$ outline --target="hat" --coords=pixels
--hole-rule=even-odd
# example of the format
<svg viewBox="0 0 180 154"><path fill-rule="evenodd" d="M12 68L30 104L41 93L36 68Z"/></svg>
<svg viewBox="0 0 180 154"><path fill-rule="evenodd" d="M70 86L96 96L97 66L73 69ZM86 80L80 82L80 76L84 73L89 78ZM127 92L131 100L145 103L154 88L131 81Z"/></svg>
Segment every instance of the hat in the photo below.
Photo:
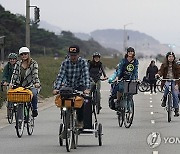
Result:
<svg viewBox="0 0 180 154"><path fill-rule="evenodd" d="M80 51L80 50L78 45L73 45L69 47L69 52L68 50L69 55L78 55Z"/></svg>

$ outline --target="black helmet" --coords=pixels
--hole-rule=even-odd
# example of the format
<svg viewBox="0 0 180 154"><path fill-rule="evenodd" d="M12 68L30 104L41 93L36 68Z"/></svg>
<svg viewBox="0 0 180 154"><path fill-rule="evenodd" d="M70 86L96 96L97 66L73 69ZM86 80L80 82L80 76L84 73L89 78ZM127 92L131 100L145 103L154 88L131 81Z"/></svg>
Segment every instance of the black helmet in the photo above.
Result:
<svg viewBox="0 0 180 154"><path fill-rule="evenodd" d="M175 60L175 56L174 52L169 52L166 54L166 57L167 59L169 55L173 55Z"/></svg>
<svg viewBox="0 0 180 154"><path fill-rule="evenodd" d="M135 49L132 47L128 47L127 50L127 52L134 52L135 54Z"/></svg>
<svg viewBox="0 0 180 154"><path fill-rule="evenodd" d="M101 57L100 53L96 52L93 54L93 59L95 57L99 57L100 58Z"/></svg>

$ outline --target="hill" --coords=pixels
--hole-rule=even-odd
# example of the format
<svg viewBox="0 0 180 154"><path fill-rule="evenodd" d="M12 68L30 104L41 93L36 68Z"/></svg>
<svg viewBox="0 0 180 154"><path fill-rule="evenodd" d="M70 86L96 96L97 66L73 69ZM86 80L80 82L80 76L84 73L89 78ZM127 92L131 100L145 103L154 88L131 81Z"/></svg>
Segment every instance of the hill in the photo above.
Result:
<svg viewBox="0 0 180 154"><path fill-rule="evenodd" d="M68 47L73 44L77 44L80 46L81 50L81 54L84 56L88 56L92 55L93 52L97 51L101 53L103 55L110 55L112 51L113 52L118 52L114 50L110 51L110 50L105 48L96 41L92 39L85 41L78 38L71 32L69 31L61 31L60 35L57 35L54 33L39 27L39 25L35 24L31 21L30 27L31 35L30 33L31 41L31 48L32 54L41 54L52 55L56 54L64 56L66 54L67 50ZM0 4L0 36L5 36L5 54L6 58L7 56L10 52L17 52L20 47L25 46L25 17L21 15L17 14L16 15L11 13L12 12L6 11ZM56 30L58 29L56 26Z"/></svg>
<svg viewBox="0 0 180 154"><path fill-rule="evenodd" d="M127 46L131 46L135 47L137 52L142 53L146 55L154 55L158 53L163 53L169 50L168 46L166 45L160 44L160 42L152 37L144 33L138 32L140 31L126 30L127 36ZM90 33L91 34L81 33L75 33L75 36L83 40L89 40L87 39L92 38L96 41L99 42L102 46L107 47L113 48L119 50L123 52L124 38L124 30L120 29L105 29L103 30L96 30Z"/></svg>

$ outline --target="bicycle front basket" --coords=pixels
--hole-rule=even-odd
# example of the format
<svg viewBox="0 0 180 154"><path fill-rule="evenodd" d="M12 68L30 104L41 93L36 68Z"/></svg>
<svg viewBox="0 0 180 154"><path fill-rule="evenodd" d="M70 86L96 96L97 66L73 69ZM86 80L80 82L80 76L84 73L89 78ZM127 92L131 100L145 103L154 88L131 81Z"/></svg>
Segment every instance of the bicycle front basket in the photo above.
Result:
<svg viewBox="0 0 180 154"><path fill-rule="evenodd" d="M19 87L15 89L9 89L7 93L7 100L10 102L20 103L31 102L32 100L33 95L31 91L31 90L23 88L24 87Z"/></svg>
<svg viewBox="0 0 180 154"><path fill-rule="evenodd" d="M124 81L124 93L131 94L137 94L138 92L138 82L130 81L131 82L127 81Z"/></svg>

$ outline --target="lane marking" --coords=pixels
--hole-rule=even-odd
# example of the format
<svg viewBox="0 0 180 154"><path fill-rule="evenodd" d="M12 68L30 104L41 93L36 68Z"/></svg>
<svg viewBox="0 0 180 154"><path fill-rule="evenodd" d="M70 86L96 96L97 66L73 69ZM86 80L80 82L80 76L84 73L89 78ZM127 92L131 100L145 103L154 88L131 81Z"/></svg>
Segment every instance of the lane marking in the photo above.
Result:
<svg viewBox="0 0 180 154"><path fill-rule="evenodd" d="M151 116L152 115L155 113L151 112Z"/></svg>
<svg viewBox="0 0 180 154"><path fill-rule="evenodd" d="M151 120L151 123L154 124L155 124L155 120Z"/></svg>
<svg viewBox="0 0 180 154"><path fill-rule="evenodd" d="M151 154L158 154L158 151L153 151L153 153Z"/></svg>
<svg viewBox="0 0 180 154"><path fill-rule="evenodd" d="M152 99L152 97L149 98Z"/></svg>
<svg viewBox="0 0 180 154"><path fill-rule="evenodd" d="M152 103L152 100L149 102Z"/></svg>
<svg viewBox="0 0 180 154"><path fill-rule="evenodd" d="M153 105L150 105L150 108L153 108Z"/></svg>

